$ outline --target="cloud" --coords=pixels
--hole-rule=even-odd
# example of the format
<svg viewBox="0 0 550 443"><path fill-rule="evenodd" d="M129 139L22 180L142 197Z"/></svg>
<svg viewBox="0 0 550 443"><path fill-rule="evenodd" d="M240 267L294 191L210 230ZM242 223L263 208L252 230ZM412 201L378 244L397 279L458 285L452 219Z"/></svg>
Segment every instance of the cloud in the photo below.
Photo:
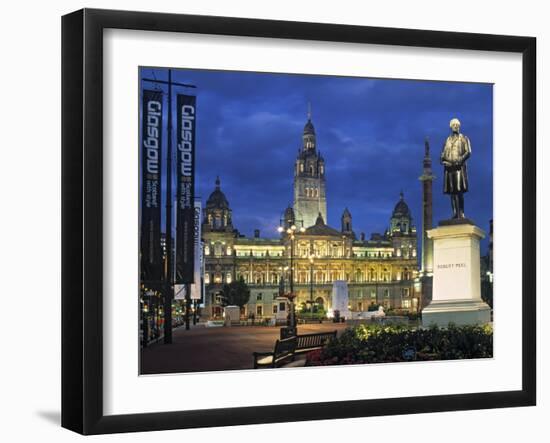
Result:
<svg viewBox="0 0 550 443"><path fill-rule="evenodd" d="M468 165L472 190L466 195L466 212L480 225L487 224L492 215L492 144L493 136L492 113L492 86L486 84L401 80L394 80L216 71L182 70L173 73L175 80L197 85L197 167L198 171L197 190L204 199L212 192L216 175L220 174L223 189L232 207L235 226L243 232L251 233L255 227L267 232L293 198L293 170L306 119L307 103L311 102L318 147L325 159L326 168L329 223L338 228L344 207L351 209L355 232L384 231L402 189L418 228L421 223L421 184L417 178L421 175L425 136L429 136L435 175L439 177L434 183L434 222L450 216L450 203L441 190L442 169L438 161L440 150L449 132L448 121L456 116L462 121L462 130L472 141L473 153ZM157 79L166 74L157 69Z"/></svg>

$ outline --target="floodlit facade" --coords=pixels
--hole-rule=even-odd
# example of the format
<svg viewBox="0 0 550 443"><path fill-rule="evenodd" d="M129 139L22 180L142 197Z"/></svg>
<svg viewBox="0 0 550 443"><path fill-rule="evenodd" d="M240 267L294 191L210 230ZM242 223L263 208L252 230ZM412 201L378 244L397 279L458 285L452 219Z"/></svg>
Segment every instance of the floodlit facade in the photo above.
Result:
<svg viewBox="0 0 550 443"><path fill-rule="evenodd" d="M308 119L303 131L302 146L298 153L294 170L294 203L284 211L281 222L283 233L275 238L263 238L257 229L252 237L245 237L233 226L232 213L228 200L221 188L220 178L216 179L215 188L204 206L202 231L205 265L205 305L202 315L211 318L220 317L223 313L221 292L224 284L242 277L251 289L250 301L241 311L242 316L255 319L284 318L288 308L287 300L279 295L289 292L291 254L293 257L295 302L297 311L311 303L330 311L332 286L335 280L345 280L348 284L350 309L352 313L368 310L369 305L381 305L388 309L400 309L411 312L418 312L420 300L420 287L418 281L417 234L412 215L402 192L389 217L387 230L383 233L373 233L367 238L362 232L358 237L353 229L353 217L347 207L342 210L340 230L326 225L327 208L324 160L317 148L314 125L308 112ZM294 244L284 231L292 225L297 227Z"/></svg>

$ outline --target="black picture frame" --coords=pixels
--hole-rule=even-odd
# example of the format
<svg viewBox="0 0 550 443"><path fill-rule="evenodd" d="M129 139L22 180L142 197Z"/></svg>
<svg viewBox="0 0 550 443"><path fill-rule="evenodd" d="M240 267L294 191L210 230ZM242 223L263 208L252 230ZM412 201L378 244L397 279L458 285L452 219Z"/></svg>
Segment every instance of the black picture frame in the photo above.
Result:
<svg viewBox="0 0 550 443"><path fill-rule="evenodd" d="M62 426L82 434L95 434L326 419L526 406L536 405L536 38L402 29L205 16L84 9L62 17ZM522 389L516 391L494 392L300 404L289 404L105 416L103 412L102 272L103 260L102 196L103 132L103 31L107 28L308 40L433 48L446 48L517 53L522 54L522 158L523 210L522 217Z"/></svg>

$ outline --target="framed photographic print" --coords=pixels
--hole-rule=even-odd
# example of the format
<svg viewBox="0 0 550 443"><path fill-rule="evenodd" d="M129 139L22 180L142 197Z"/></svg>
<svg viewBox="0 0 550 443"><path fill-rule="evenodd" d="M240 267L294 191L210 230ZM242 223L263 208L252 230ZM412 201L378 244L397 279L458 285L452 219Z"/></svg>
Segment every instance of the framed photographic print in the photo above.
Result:
<svg viewBox="0 0 550 443"><path fill-rule="evenodd" d="M63 163L62 426L84 434L93 434L534 405L536 400L535 343L536 317L535 38L261 20L84 9L62 17Z"/></svg>

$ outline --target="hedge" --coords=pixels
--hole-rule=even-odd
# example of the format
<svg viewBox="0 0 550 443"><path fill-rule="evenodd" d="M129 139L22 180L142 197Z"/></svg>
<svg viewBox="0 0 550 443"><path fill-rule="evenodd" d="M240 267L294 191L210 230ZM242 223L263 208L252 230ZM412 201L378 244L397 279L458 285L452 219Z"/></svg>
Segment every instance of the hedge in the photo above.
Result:
<svg viewBox="0 0 550 443"><path fill-rule="evenodd" d="M362 325L345 330L339 337L331 341L321 350L306 354L306 365L312 366L399 362L415 360L420 361L483 358L491 358L493 354L493 335L491 326L456 326L451 324L446 329L435 326L426 329L420 328L413 329L400 325Z"/></svg>

